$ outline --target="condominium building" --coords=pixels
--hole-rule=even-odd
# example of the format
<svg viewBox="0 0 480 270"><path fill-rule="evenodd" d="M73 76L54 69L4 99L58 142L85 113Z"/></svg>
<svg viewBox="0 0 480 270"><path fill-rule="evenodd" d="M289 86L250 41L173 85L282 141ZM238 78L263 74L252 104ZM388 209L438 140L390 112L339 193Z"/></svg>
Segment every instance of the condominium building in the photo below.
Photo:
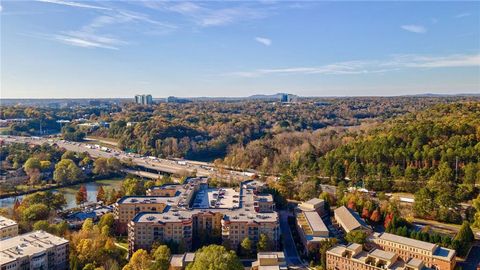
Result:
<svg viewBox="0 0 480 270"><path fill-rule="evenodd" d="M371 236L369 240L385 251L395 252L404 260L408 260L412 258L421 260L429 267L440 270L453 270L456 263L456 254L455 250L444 248L434 244L388 233L384 233L380 234L376 233Z"/></svg>
<svg viewBox="0 0 480 270"><path fill-rule="evenodd" d="M241 185L239 191L232 188L210 188L206 182L200 179L189 179L185 185L170 185L152 188L147 193L154 195L168 195L162 199L166 205L153 211L139 211L128 224L129 250L131 254L138 248L149 249L155 241L167 241L171 240L182 244L186 250L190 250L194 239L203 237L214 236L221 237L222 241L234 248L247 236L255 245L261 234L265 234L275 248L280 236L277 212L273 211L274 207L273 198L267 195L255 194L254 189ZM128 213L119 211L120 220L122 215ZM131 216L126 215L123 220L127 219ZM119 200L119 208L123 201Z"/></svg>
<svg viewBox="0 0 480 270"><path fill-rule="evenodd" d="M126 225L131 220L140 212L162 212L168 204L168 197L156 196L125 196L118 200L114 205L114 214L120 226Z"/></svg>
<svg viewBox="0 0 480 270"><path fill-rule="evenodd" d="M285 260L285 254L282 252L259 252L257 255L257 260L252 263L252 265L251 269L254 270L284 270L288 269L287 264Z"/></svg>
<svg viewBox="0 0 480 270"><path fill-rule="evenodd" d="M346 246L342 245L338 245L330 249L326 253L326 260L327 270L355 270L359 269L364 270L378 270L382 269L395 270L430 270L433 268L428 268L421 260L415 259L402 260L396 253L378 249L374 249L368 252L363 250L361 245L355 243Z"/></svg>
<svg viewBox="0 0 480 270"><path fill-rule="evenodd" d="M254 203L255 211L260 212L271 212L275 211L275 205L272 194L258 194L254 196Z"/></svg>
<svg viewBox="0 0 480 270"><path fill-rule="evenodd" d="M18 235L18 225L15 221L2 216L0 216L0 240L7 238L13 237Z"/></svg>
<svg viewBox="0 0 480 270"><path fill-rule="evenodd" d="M305 252L319 248L322 241L325 241L329 236L329 231L327 227L321 218L319 214L315 211L297 211L296 213L297 229L299 233L300 237L305 248Z"/></svg>
<svg viewBox="0 0 480 270"><path fill-rule="evenodd" d="M129 223L138 213L145 212L150 212L159 213L163 212L167 206L174 206L184 208L188 208L192 200L192 198L201 185L205 184L206 180L202 178L194 178L188 180L185 185L175 184L168 184L160 186L154 186L147 190L147 196L126 196L121 198L114 205L114 215L117 220L120 231L124 231Z"/></svg>
<svg viewBox="0 0 480 270"><path fill-rule="evenodd" d="M334 218L336 223L347 233L348 233L354 230L362 230L370 233L373 231L358 214L352 210L344 206L342 206L334 210Z"/></svg>
<svg viewBox="0 0 480 270"><path fill-rule="evenodd" d="M138 104L145 105L149 105L153 104L153 102L152 95L148 94L147 95L143 94L141 95L135 95L135 103Z"/></svg>
<svg viewBox="0 0 480 270"><path fill-rule="evenodd" d="M21 235L5 239L0 241L0 269L7 270L47 269L58 270L68 269L69 245L69 241L63 238L58 237L43 231L36 231Z"/></svg>

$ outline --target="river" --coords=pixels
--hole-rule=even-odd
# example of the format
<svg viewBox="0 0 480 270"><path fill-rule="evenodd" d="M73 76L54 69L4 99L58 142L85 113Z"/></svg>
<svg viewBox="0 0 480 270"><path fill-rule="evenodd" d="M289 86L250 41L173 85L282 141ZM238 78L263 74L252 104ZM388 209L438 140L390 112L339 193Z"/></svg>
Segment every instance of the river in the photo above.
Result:
<svg viewBox="0 0 480 270"><path fill-rule="evenodd" d="M96 197L98 189L102 185L105 191L113 189L119 190L121 186L123 178L114 178L116 179L97 180L99 181L92 182L66 187L51 190L54 192L58 192L63 193L67 202L65 209L73 208L77 206L75 196L81 185L85 185L87 192L87 198L88 202L96 202ZM19 199L23 198L23 195L19 196L0 199L0 208L12 208L16 198Z"/></svg>

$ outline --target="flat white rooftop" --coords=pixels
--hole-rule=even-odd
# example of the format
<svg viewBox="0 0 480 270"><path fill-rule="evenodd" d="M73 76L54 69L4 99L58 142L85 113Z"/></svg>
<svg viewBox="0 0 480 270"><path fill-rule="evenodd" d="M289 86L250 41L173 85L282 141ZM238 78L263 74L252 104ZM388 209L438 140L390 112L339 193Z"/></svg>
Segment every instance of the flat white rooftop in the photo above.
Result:
<svg viewBox="0 0 480 270"><path fill-rule="evenodd" d="M43 252L49 248L60 245L68 243L68 240L55 236L44 231L35 231L21 235L20 235L0 241L0 265L11 262L17 259L22 257L35 255Z"/></svg>
<svg viewBox="0 0 480 270"><path fill-rule="evenodd" d="M0 229L3 228L15 225L18 224L15 221L2 216L0 216Z"/></svg>

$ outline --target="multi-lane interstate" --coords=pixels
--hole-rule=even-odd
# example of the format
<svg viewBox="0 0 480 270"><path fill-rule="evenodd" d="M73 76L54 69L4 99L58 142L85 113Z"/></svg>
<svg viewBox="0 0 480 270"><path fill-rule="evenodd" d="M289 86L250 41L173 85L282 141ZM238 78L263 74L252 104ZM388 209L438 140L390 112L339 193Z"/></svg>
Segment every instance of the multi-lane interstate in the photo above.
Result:
<svg viewBox="0 0 480 270"><path fill-rule="evenodd" d="M67 141L56 138L30 137L13 136L0 136L0 140L6 143L24 143L41 145L45 143L50 144L55 144L70 151L77 152L88 152L90 156L94 158L103 157L107 158L114 157L146 169L150 172L139 172L145 174L141 176L152 178L155 174L151 172L160 172L174 174L191 173L195 172L197 176L219 176L220 173L212 163L184 160L164 159L139 155L140 154L128 153L116 149L112 149L89 143L75 142ZM241 181L249 178L253 174L229 169L221 169L222 177L233 180Z"/></svg>

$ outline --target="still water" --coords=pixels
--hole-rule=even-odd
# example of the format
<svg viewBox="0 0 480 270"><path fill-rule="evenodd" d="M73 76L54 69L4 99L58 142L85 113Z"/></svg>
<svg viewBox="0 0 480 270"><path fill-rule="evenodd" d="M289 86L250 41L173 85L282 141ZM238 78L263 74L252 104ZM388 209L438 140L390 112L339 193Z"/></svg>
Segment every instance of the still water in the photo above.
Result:
<svg viewBox="0 0 480 270"><path fill-rule="evenodd" d="M87 196L88 202L96 202L96 197L98 189L102 185L105 191L113 189L119 190L121 186L123 178L116 178L114 179L99 180L95 182L91 182L83 184L86 188L87 192ZM59 192L64 194L67 204L66 209L72 208L77 206L75 198L76 193L79 189L81 185L72 186L51 190L54 192ZM12 208L16 198L20 199L24 196L15 196L17 197L12 197L0 199L0 208Z"/></svg>

